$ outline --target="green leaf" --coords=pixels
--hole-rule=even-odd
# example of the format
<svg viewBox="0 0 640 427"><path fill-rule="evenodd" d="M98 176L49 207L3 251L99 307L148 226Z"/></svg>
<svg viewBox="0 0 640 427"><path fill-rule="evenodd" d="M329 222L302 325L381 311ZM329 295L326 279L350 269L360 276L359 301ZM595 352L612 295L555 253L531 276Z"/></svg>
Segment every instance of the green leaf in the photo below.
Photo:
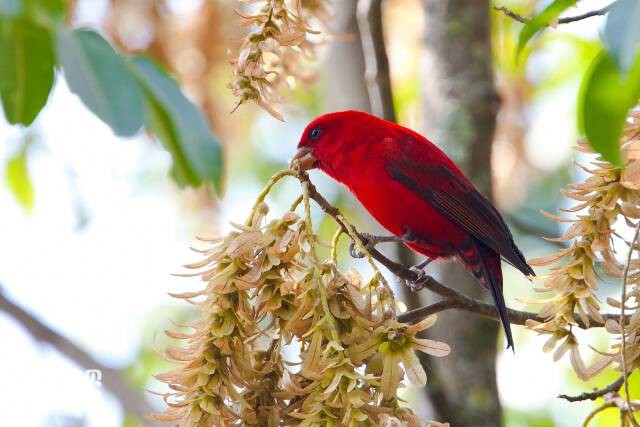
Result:
<svg viewBox="0 0 640 427"><path fill-rule="evenodd" d="M605 43L617 62L620 68L624 73L628 72L635 62L636 58L640 49L640 1L636 0L618 0L612 4L608 14L603 34Z"/></svg>
<svg viewBox="0 0 640 427"><path fill-rule="evenodd" d="M58 56L68 84L72 92L76 93L90 110L111 127L115 134L119 136L131 136L137 133L143 125L143 113L144 103L141 89L128 67L126 62L103 37L96 32L88 29L73 30L64 28L57 33L57 46Z"/></svg>
<svg viewBox="0 0 640 427"><path fill-rule="evenodd" d="M64 23L66 12L66 4L64 0L23 0L26 15L41 25L52 29Z"/></svg>
<svg viewBox="0 0 640 427"><path fill-rule="evenodd" d="M637 61L630 73L626 76L620 71L614 59L607 51L603 50L594 60L584 78L580 92L578 108L578 119L580 128L585 134L592 148L602 155L604 159L615 165L622 166L622 161L620 153L620 139L628 112L635 104L640 94L640 61Z"/></svg>
<svg viewBox="0 0 640 427"><path fill-rule="evenodd" d="M222 181L222 158L220 145L214 136L202 112L184 96L175 80L165 73L160 66L148 59L141 57L131 58L131 66L144 90L147 101L147 113L146 120L147 126L158 138L166 149L171 153L173 160L172 175L179 186L199 186L204 182L211 182L219 194Z"/></svg>
<svg viewBox="0 0 640 427"><path fill-rule="evenodd" d="M21 206L27 211L32 211L34 204L34 189L29 176L27 157L27 150L29 143L25 141L22 148L17 151L16 155L7 161L6 170L6 181L14 196Z"/></svg>
<svg viewBox="0 0 640 427"><path fill-rule="evenodd" d="M537 15L528 20L520 32L517 46L516 57L519 58L522 51L530 39L540 31L545 28L564 11L575 4L577 0L555 0L544 9Z"/></svg>
<svg viewBox="0 0 640 427"><path fill-rule="evenodd" d="M0 94L4 111L9 123L16 124L30 125L46 103L54 81L54 68L55 62L51 39L48 31L22 18L13 18L4 19L0 18L0 72Z"/></svg>

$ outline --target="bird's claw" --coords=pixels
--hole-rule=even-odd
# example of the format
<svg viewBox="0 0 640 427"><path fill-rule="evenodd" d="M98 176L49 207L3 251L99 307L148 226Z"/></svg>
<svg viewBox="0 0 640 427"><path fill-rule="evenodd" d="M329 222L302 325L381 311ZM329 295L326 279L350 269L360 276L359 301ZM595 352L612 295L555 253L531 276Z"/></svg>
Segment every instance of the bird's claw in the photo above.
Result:
<svg viewBox="0 0 640 427"><path fill-rule="evenodd" d="M361 252L356 243L353 239L349 245L349 253L351 257L356 258L364 258L365 254Z"/></svg>
<svg viewBox="0 0 640 427"><path fill-rule="evenodd" d="M374 236L368 233L358 233L361 242L368 252L375 247L376 241ZM364 258L365 254L361 251L359 245L352 239L349 246L349 251L350 255L354 258Z"/></svg>
<svg viewBox="0 0 640 427"><path fill-rule="evenodd" d="M422 269L415 266L413 266L408 269L416 274L416 279L412 280L406 280L405 283L410 289L413 292L417 292L423 289L427 278L429 277Z"/></svg>
<svg viewBox="0 0 640 427"><path fill-rule="evenodd" d="M407 229L404 235L400 237L394 236L380 236L367 233L358 233L358 235L362 244L367 251L374 250L375 246L381 243L391 242L404 243L408 243L417 241L417 238L414 233ZM359 245L352 239L349 246L349 253L354 258L362 258L366 256L360 249Z"/></svg>
<svg viewBox="0 0 640 427"><path fill-rule="evenodd" d="M426 260L416 265L410 267L409 270L416 274L416 279L412 280L405 280L406 285L414 292L424 289L426 281L429 277L427 273L423 269L429 264L433 261L433 259L427 258Z"/></svg>

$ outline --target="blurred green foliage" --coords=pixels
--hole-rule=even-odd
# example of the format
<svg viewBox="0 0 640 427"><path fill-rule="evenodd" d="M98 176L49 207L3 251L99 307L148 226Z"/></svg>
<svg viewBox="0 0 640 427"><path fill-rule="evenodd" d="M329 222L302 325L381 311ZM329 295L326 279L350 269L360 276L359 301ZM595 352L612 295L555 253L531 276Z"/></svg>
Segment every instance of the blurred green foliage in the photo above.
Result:
<svg viewBox="0 0 640 427"><path fill-rule="evenodd" d="M556 425L548 411L536 411L536 413L520 411L512 409L506 409L505 418L508 419L508 426L525 427L553 427Z"/></svg>
<svg viewBox="0 0 640 427"><path fill-rule="evenodd" d="M28 136L22 140L21 146L12 157L8 160L5 173L7 183L18 203L27 211L31 211L34 204L34 190L32 182L29 176L28 167L27 154L30 144L30 139Z"/></svg>
<svg viewBox="0 0 640 427"><path fill-rule="evenodd" d="M578 121L580 129L585 133L591 146L607 160L613 164L622 166L619 142L629 109L634 107L640 94L640 61L637 61L637 66L625 77L612 56L604 49L594 60L585 76L580 93L578 108Z"/></svg>
<svg viewBox="0 0 640 427"><path fill-rule="evenodd" d="M609 8L603 37L605 47L591 62L584 76L578 100L578 121L581 132L585 134L592 148L613 164L623 166L620 150L620 139L629 110L636 105L640 96L640 27L637 23L640 18L640 3L636 0L616 0ZM516 56L520 56L524 48L531 39L558 19L559 15L575 4L576 0L555 0L539 13L527 21L519 34Z"/></svg>
<svg viewBox="0 0 640 427"><path fill-rule="evenodd" d="M636 105L640 96L640 26L637 21L640 17L640 2L633 0L616 0L609 10L603 36L606 48L594 60L584 80L579 101L579 123L593 148L600 153L610 162L622 166L619 141L628 112L632 108Z"/></svg>
<svg viewBox="0 0 640 427"><path fill-rule="evenodd" d="M133 136L143 128L155 135L173 157L172 175L179 187L212 184L218 193L222 185L222 162L221 147L201 111L185 97L176 83L160 66L140 58L130 58L120 53L99 33L88 29L73 29L65 25L65 2L61 0L0 0L0 95L5 115L11 124L31 125L47 102L54 83L54 70L58 66L63 70L69 88L80 97L84 104L119 136Z"/></svg>

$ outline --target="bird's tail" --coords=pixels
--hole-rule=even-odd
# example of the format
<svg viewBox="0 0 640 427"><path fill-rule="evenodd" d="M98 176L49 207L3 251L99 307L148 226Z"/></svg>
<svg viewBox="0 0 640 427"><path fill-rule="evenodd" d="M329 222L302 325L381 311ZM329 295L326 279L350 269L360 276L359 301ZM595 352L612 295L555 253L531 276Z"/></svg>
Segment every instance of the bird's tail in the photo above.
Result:
<svg viewBox="0 0 640 427"><path fill-rule="evenodd" d="M500 255L482 243L472 238L460 246L460 253L459 257L462 261L465 267L476 279L481 285L491 293L492 299L504 330L507 342L507 348L514 348L513 341L508 314L503 294L502 281L501 260Z"/></svg>

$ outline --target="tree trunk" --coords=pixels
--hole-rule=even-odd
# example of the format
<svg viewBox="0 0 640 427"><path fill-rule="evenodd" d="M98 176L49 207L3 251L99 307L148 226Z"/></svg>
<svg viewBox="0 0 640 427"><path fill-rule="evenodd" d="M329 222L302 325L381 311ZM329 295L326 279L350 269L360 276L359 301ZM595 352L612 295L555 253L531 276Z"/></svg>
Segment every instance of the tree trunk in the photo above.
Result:
<svg viewBox="0 0 640 427"><path fill-rule="evenodd" d="M425 135L445 150L484 194L491 197L491 149L499 101L493 85L492 58L490 39L490 2L486 0L423 0L426 16L424 77ZM430 335L450 344L452 348L451 356L443 358L430 358L426 362L429 379L428 394L438 419L450 422L452 426L500 426L502 417L496 381L495 369L499 323L455 311L440 313L436 326L430 330ZM456 262L429 267L428 272L440 278L442 282L453 286L474 298L488 299L488 293L482 288Z"/></svg>
<svg viewBox="0 0 640 427"><path fill-rule="evenodd" d="M333 42L327 60L326 75L330 96L326 99L328 111L334 111L352 109L369 112L371 109L364 77L365 73L365 61L360 38L356 15L357 0L343 0L335 3L335 19L332 23L332 29L339 34L344 34L346 38L340 38Z"/></svg>

